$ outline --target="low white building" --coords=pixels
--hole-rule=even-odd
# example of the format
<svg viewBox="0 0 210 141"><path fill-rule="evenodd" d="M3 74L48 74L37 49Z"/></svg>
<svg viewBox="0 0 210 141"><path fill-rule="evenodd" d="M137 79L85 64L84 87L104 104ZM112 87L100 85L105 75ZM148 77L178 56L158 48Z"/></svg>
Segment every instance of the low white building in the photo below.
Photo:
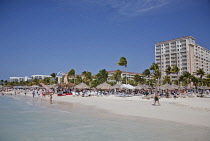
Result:
<svg viewBox="0 0 210 141"><path fill-rule="evenodd" d="M25 77L10 77L9 80L9 82L18 82L25 81Z"/></svg>
<svg viewBox="0 0 210 141"><path fill-rule="evenodd" d="M32 80L37 79L43 79L47 77L53 77L49 75L32 75L31 78Z"/></svg>

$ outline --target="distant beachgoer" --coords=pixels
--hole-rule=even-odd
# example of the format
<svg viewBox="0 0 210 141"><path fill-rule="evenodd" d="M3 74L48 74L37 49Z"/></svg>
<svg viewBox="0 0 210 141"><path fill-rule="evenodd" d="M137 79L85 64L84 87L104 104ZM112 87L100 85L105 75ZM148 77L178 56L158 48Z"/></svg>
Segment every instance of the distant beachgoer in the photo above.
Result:
<svg viewBox="0 0 210 141"><path fill-rule="evenodd" d="M37 95L40 96L40 91L37 91Z"/></svg>
<svg viewBox="0 0 210 141"><path fill-rule="evenodd" d="M166 94L166 98L169 98L169 92L167 90Z"/></svg>
<svg viewBox="0 0 210 141"><path fill-rule="evenodd" d="M45 93L46 92L42 91L42 97L45 97Z"/></svg>
<svg viewBox="0 0 210 141"><path fill-rule="evenodd" d="M177 97L177 95L175 91L174 93L174 99L178 98Z"/></svg>
<svg viewBox="0 0 210 141"><path fill-rule="evenodd" d="M155 94L154 101L154 106L156 106L156 102L158 102L159 107L160 106L159 99L158 90Z"/></svg>
<svg viewBox="0 0 210 141"><path fill-rule="evenodd" d="M52 94L50 94L50 104L52 104Z"/></svg>
<svg viewBox="0 0 210 141"><path fill-rule="evenodd" d="M33 98L35 95L35 91L32 92Z"/></svg>

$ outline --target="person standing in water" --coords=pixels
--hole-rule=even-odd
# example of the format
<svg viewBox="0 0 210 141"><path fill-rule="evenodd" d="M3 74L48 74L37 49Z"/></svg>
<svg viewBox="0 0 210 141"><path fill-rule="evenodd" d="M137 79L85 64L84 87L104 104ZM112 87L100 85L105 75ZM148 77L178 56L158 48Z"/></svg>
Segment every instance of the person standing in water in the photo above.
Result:
<svg viewBox="0 0 210 141"><path fill-rule="evenodd" d="M158 90L155 94L154 101L154 106L156 106L156 102L158 102L159 107L160 105L159 101L159 97Z"/></svg>

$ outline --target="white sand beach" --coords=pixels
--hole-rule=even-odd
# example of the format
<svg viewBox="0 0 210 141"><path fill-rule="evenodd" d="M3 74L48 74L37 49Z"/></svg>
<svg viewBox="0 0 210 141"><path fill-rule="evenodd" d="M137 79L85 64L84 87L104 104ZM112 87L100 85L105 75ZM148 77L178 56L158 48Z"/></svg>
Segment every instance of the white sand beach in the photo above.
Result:
<svg viewBox="0 0 210 141"><path fill-rule="evenodd" d="M151 118L176 122L186 124L205 127L210 127L210 121L209 123L210 115L210 98L201 98L197 97L191 98L188 97L184 98L179 98L175 99L171 98L161 98L160 101L161 106L153 106L154 100L152 99L142 99L142 96L122 97L118 97L114 95L104 96L99 97L97 96L85 97L68 95L66 96L61 96L53 95L53 101L59 101L73 103L81 104L87 106L91 106L96 108L105 110L115 114L131 116ZM42 96L38 97L49 101L49 97L42 98ZM26 95L32 97L31 92ZM20 93L19 95L24 95L24 93Z"/></svg>

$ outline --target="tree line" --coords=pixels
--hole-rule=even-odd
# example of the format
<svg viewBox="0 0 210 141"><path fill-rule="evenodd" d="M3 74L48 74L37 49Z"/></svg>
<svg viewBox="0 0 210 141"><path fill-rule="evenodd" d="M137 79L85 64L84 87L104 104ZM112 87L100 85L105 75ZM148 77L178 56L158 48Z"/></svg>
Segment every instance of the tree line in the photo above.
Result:
<svg viewBox="0 0 210 141"><path fill-rule="evenodd" d="M134 86L138 85L139 84L143 85L144 84L149 85L153 87L157 85L170 84L174 83L174 84L178 85L187 86L192 83L195 87L202 86L210 86L210 74L206 74L203 69L199 69L195 72L192 74L188 72L184 72L180 77L178 74L180 70L177 66L172 67L168 66L165 71L166 75L163 79L162 75L158 65L154 63L147 69L145 69L139 76L138 74L134 75L133 79L127 79L127 75L122 78L121 76L122 72L121 70L117 69L110 78L107 73L106 69L99 70L99 71L96 75L92 75L92 73L88 71L83 71L82 73L83 77L79 75L76 75L75 71L74 69L70 69L67 74L68 82L76 85L80 83L85 83L91 87L95 87L100 84L106 82L110 84L111 85L113 85L119 82L123 84L130 84ZM39 83L43 83L47 85L53 84L57 84L58 82L58 78L56 77L56 73L52 73L51 78L47 77L42 80L43 79L35 79L31 81L12 82L8 82L1 79L1 83L5 86L22 86L26 85L28 86L35 85L39 85ZM117 63L115 64L119 66L124 66L126 70L126 75L127 73L127 67L128 63L126 58L125 57L121 57ZM174 81L172 81L172 74L176 75L178 79ZM64 77L62 77L61 81L63 84L64 80ZM200 77L195 77L198 76Z"/></svg>

